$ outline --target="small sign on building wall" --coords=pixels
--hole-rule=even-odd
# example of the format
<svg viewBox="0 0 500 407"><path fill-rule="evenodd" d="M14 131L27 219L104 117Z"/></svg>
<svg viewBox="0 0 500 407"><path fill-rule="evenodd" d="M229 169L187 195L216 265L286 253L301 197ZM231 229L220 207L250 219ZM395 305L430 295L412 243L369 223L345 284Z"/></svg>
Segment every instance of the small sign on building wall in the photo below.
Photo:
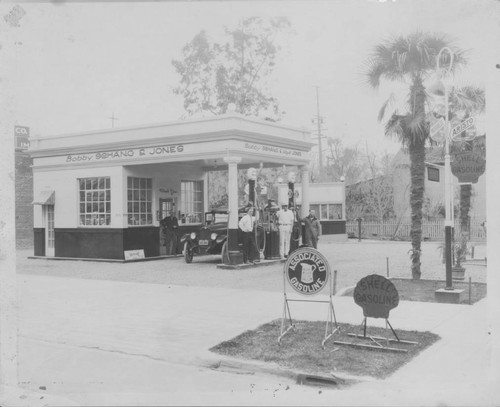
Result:
<svg viewBox="0 0 500 407"><path fill-rule="evenodd" d="M143 249L139 249L137 250L130 250L124 251L124 256L126 261L133 260L137 260L146 258L145 257L144 251Z"/></svg>
<svg viewBox="0 0 500 407"><path fill-rule="evenodd" d="M18 150L23 151L28 149L29 147L29 127L23 126L14 126L15 145L15 149Z"/></svg>

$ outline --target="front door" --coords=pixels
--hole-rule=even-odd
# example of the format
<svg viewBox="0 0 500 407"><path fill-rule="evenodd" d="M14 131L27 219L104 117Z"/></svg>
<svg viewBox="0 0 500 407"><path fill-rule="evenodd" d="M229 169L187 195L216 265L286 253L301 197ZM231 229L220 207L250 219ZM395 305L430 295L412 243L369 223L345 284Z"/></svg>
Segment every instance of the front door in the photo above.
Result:
<svg viewBox="0 0 500 407"><path fill-rule="evenodd" d="M159 220L160 220L164 219L167 215L168 212L171 211L175 214L174 209L175 205L174 198L160 198L159 201ZM162 239L160 239L160 245L159 249L160 255L166 255L166 246L162 243Z"/></svg>
<svg viewBox="0 0 500 407"><path fill-rule="evenodd" d="M174 211L174 202L173 198L160 198L159 203L160 212L159 216L159 220L160 220L166 217L168 211Z"/></svg>
<svg viewBox="0 0 500 407"><path fill-rule="evenodd" d="M43 214L45 230L45 253L46 257L55 257L55 245L54 222L54 205L43 205Z"/></svg>

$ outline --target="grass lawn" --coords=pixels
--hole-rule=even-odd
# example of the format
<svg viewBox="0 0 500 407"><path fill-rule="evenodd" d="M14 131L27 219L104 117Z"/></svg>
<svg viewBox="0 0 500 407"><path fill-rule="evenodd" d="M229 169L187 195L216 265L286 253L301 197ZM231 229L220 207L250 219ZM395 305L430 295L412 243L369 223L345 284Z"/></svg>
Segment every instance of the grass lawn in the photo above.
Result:
<svg viewBox="0 0 500 407"><path fill-rule="evenodd" d="M401 300L414 301L435 302L435 290L447 287L445 281L427 280L395 279L391 279L398 291ZM470 303L473 304L481 299L486 297L487 291L487 285L484 283L479 283L471 283L470 290ZM463 289L464 291L461 303L465 304L469 304L469 283L465 281L453 281L452 286L457 289Z"/></svg>
<svg viewBox="0 0 500 407"><path fill-rule="evenodd" d="M429 332L405 331L395 330L401 340L416 341L418 345L405 345L391 342L389 346L409 350L405 353L393 352L354 347L333 343L336 341L376 345L370 340L349 336L348 333L362 334L362 327L345 324L339 324L341 331L336 333L326 342L324 350L321 345L325 332L325 321L294 321L295 329L290 331L282 338L281 345L278 344L281 320L276 320L261 326L254 330L247 331L234 338L217 345L209 350L219 354L243 359L277 363L279 366L305 373L317 375L333 375L342 373L358 376L369 376L381 379L385 378L409 361L424 349L438 340L439 336ZM367 335L394 339L393 333L389 329L370 327L368 321Z"/></svg>
<svg viewBox="0 0 500 407"><path fill-rule="evenodd" d="M435 290L447 287L446 286L446 282L437 280L417 280L398 278L391 278L390 280L395 286L398 292L400 300L409 301L436 302L435 297ZM453 288L464 290L461 303L464 304L469 304L469 289L470 287L470 303L472 304L486 297L487 293L487 284L475 282L469 287L469 283L465 281L453 281ZM344 296L352 296L355 288L351 288L343 293Z"/></svg>

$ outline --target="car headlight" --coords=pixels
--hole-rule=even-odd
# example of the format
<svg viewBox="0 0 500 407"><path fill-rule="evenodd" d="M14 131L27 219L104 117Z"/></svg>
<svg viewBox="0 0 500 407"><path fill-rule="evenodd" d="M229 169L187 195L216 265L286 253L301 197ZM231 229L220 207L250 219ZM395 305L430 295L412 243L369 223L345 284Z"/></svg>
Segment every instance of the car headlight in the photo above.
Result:
<svg viewBox="0 0 500 407"><path fill-rule="evenodd" d="M191 239L195 239L196 237L196 233L195 232L191 232L190 237Z"/></svg>
<svg viewBox="0 0 500 407"><path fill-rule="evenodd" d="M217 233L213 232L215 233L212 233L210 237L211 237L211 240L215 240L217 237Z"/></svg>

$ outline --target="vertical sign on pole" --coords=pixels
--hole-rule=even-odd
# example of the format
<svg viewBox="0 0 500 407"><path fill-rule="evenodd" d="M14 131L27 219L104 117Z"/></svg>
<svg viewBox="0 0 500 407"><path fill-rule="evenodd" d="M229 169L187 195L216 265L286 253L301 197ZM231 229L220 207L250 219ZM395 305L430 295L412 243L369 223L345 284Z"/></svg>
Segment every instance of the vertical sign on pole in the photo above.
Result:
<svg viewBox="0 0 500 407"><path fill-rule="evenodd" d="M29 147L29 127L23 126L16 126L18 125L14 126L15 145L15 149L18 151L24 151L28 149Z"/></svg>

